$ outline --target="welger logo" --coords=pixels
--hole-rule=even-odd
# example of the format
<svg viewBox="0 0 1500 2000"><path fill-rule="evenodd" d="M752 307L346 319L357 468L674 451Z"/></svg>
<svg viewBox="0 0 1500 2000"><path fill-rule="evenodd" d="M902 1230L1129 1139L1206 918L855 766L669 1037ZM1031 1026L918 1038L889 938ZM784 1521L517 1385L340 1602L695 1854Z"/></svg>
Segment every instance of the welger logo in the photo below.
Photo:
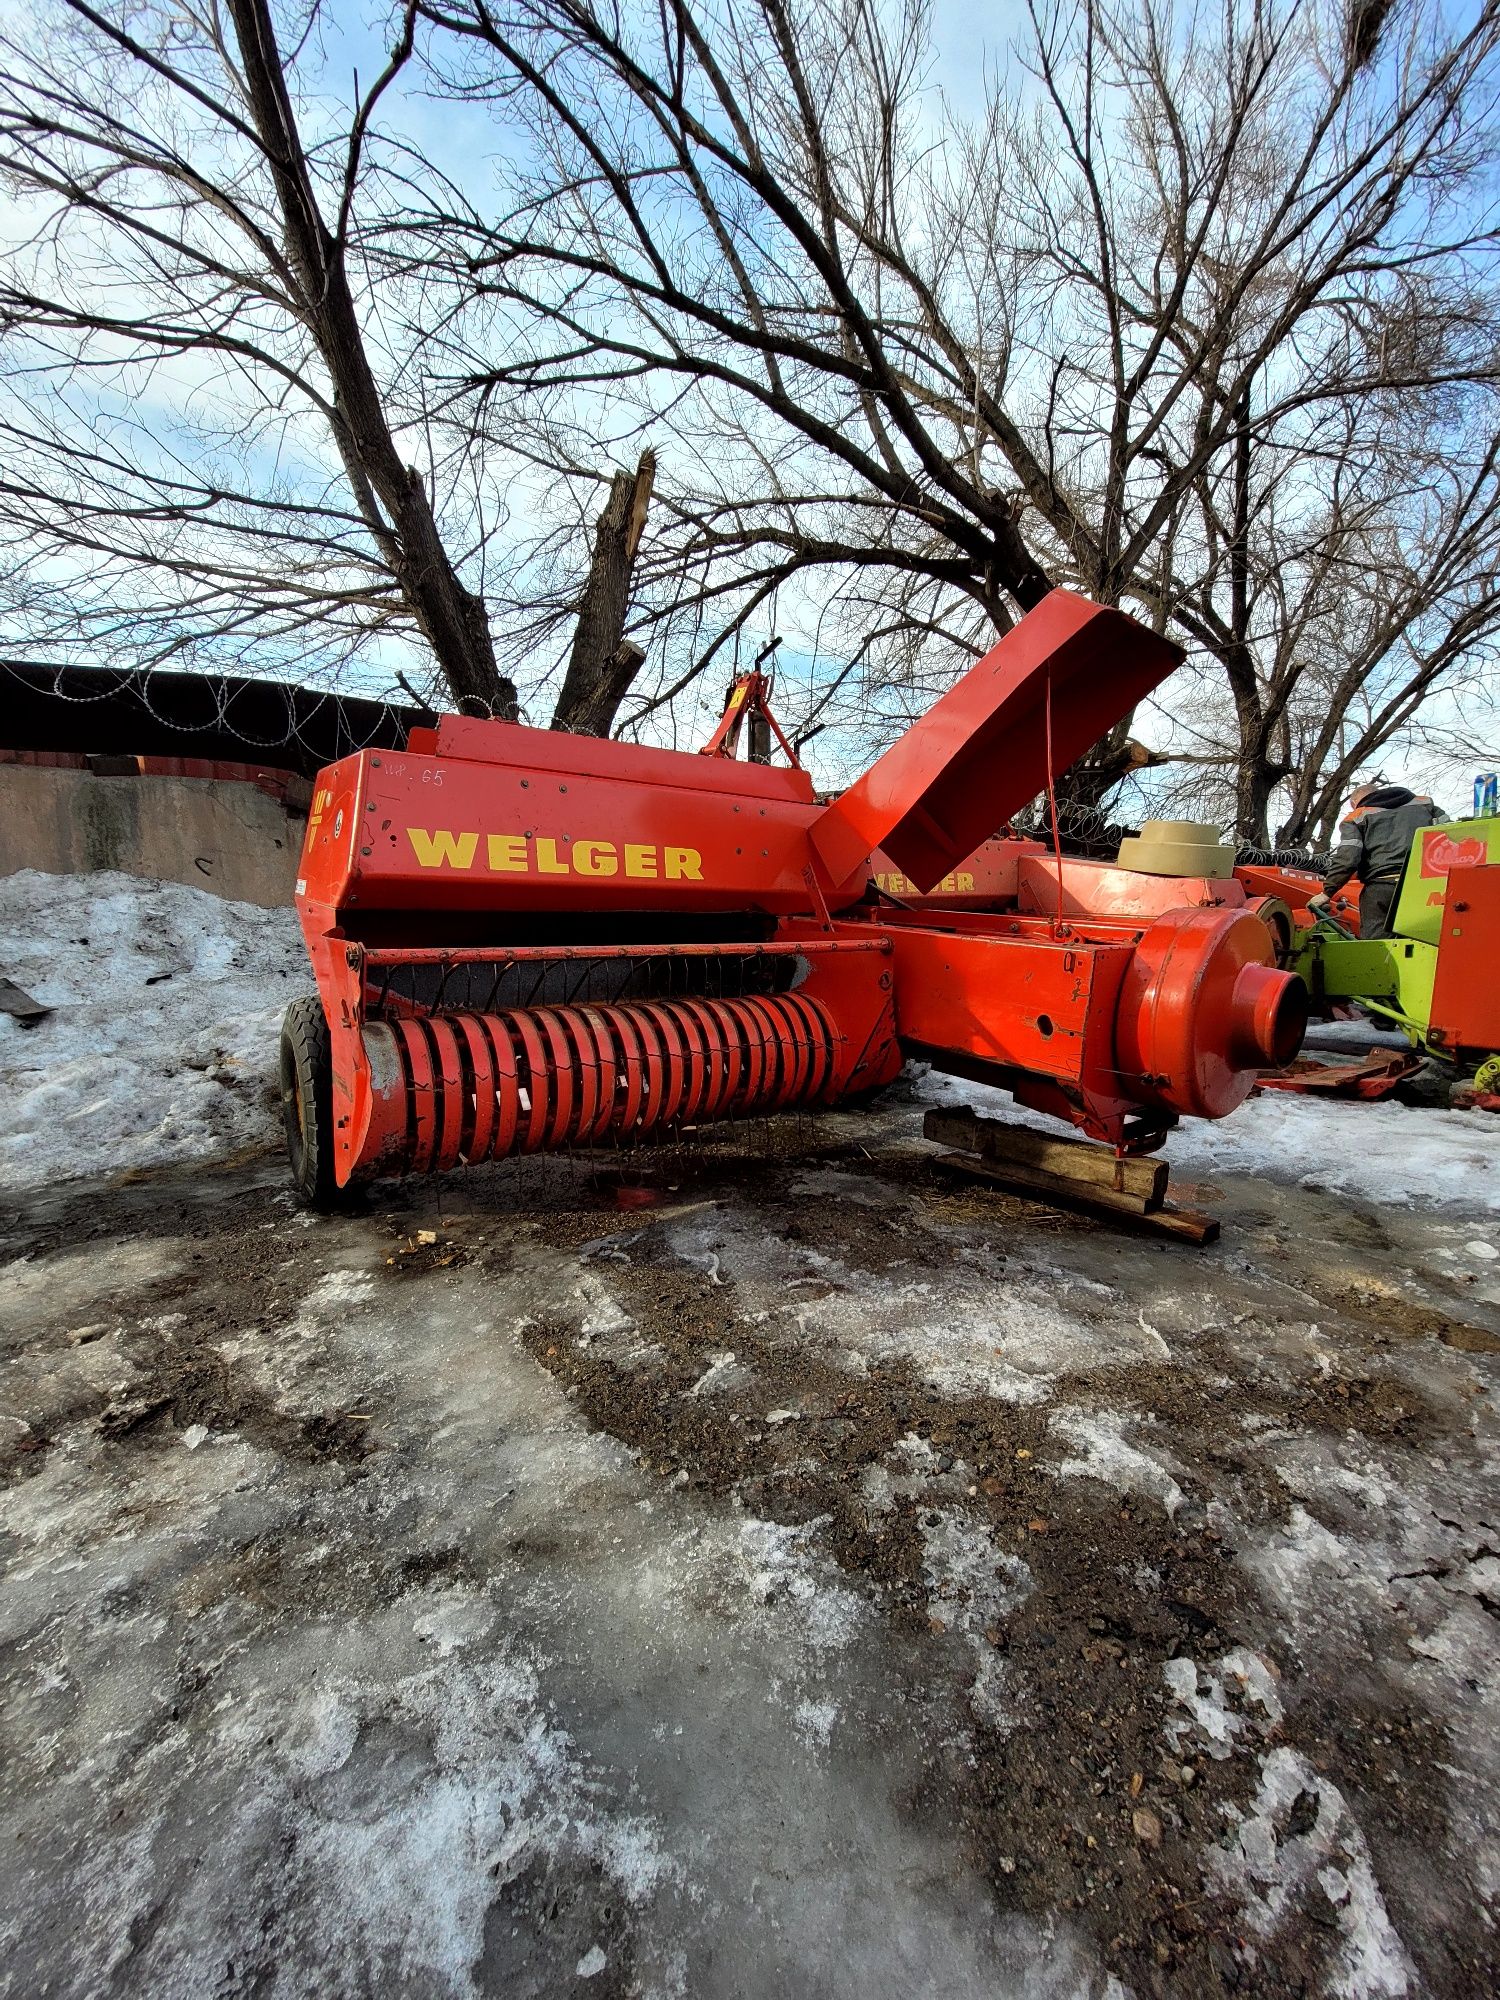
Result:
<svg viewBox="0 0 1500 2000"><path fill-rule="evenodd" d="M488 834L407 828L415 858L421 868L548 876L616 877L678 881L702 881L702 853L695 848L589 839L566 841L520 834Z"/></svg>
<svg viewBox="0 0 1500 2000"><path fill-rule="evenodd" d="M917 896L922 893L910 879L899 873L875 873L874 880L877 888L886 893L898 896ZM970 894L975 892L975 878L972 872L960 871L945 876L928 894Z"/></svg>
<svg viewBox="0 0 1500 2000"><path fill-rule="evenodd" d="M1420 872L1423 877L1442 877L1455 867L1484 865L1487 858L1487 844L1482 836L1470 836L1456 840L1441 830L1433 829L1422 836Z"/></svg>

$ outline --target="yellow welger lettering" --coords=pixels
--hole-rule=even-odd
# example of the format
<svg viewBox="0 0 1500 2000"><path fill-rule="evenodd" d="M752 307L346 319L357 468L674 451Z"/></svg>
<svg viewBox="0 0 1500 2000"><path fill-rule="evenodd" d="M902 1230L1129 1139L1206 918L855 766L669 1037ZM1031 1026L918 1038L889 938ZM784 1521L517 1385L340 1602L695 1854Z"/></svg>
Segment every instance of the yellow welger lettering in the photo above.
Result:
<svg viewBox="0 0 1500 2000"><path fill-rule="evenodd" d="M525 838L518 834L489 834L487 838L488 866L492 872L528 872L529 860Z"/></svg>
<svg viewBox="0 0 1500 2000"><path fill-rule="evenodd" d="M446 866L464 869L472 868L478 843L478 835L472 831L456 835L450 831L436 830L431 833L411 826L408 832L419 866L426 868Z"/></svg>
<svg viewBox="0 0 1500 2000"><path fill-rule="evenodd" d="M613 877L618 871L618 855L614 844L606 841L583 840L575 843L573 850L573 863L575 871L583 875L595 877Z"/></svg>
<svg viewBox="0 0 1500 2000"><path fill-rule="evenodd" d="M702 861L701 852L692 848L668 846L665 850L665 875L667 880L702 880Z"/></svg>
<svg viewBox="0 0 1500 2000"><path fill-rule="evenodd" d="M536 842L536 866L538 874L551 875L565 875L571 872L567 862L559 858L557 851L557 841L551 838L538 838Z"/></svg>
<svg viewBox="0 0 1500 2000"><path fill-rule="evenodd" d="M960 872L957 877L958 889L960 893L972 893L975 889L975 878L972 873Z"/></svg>
<svg viewBox="0 0 1500 2000"><path fill-rule="evenodd" d="M655 878L658 873L658 850L654 845L626 843L624 847L624 871L627 877L638 878Z"/></svg>

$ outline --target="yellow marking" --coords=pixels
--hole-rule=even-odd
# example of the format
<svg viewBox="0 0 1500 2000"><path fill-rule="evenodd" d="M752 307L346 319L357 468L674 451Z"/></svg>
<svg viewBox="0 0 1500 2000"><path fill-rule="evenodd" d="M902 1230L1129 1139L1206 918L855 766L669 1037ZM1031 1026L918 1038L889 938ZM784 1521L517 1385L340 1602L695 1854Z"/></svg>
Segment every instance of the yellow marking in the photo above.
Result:
<svg viewBox="0 0 1500 2000"><path fill-rule="evenodd" d="M529 865L527 844L522 834L492 834L487 836L488 867L493 872L527 872Z"/></svg>
<svg viewBox="0 0 1500 2000"><path fill-rule="evenodd" d="M492 873L611 878L622 874L628 878L702 882L703 858L700 849L683 846L661 847L652 843L618 843L602 839L583 839L570 843L561 837L532 837L518 833L487 833L481 856L479 832L409 827L407 832L420 867L473 870L477 865Z"/></svg>
<svg viewBox="0 0 1500 2000"><path fill-rule="evenodd" d="M457 834L440 829L430 833L412 826L408 831L419 865L425 868L435 868L445 865L469 870L473 866L478 840L476 832Z"/></svg>
<svg viewBox="0 0 1500 2000"><path fill-rule="evenodd" d="M611 877L618 872L619 863L617 851L613 843L606 841L584 840L573 844L573 866L576 873L593 877Z"/></svg>

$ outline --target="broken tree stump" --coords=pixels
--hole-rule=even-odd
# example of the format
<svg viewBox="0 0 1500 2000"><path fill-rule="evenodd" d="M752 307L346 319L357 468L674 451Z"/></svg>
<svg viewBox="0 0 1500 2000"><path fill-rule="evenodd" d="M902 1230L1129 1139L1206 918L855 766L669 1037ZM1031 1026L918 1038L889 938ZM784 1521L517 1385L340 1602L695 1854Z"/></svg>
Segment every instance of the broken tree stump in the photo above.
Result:
<svg viewBox="0 0 1500 2000"><path fill-rule="evenodd" d="M1062 1138L979 1116L969 1108L929 1110L924 1119L924 1137L957 1150L943 1154L936 1163L1028 1199L1036 1199L1202 1246L1218 1239L1221 1227L1215 1217L1166 1205L1169 1166L1165 1161L1119 1156L1095 1142Z"/></svg>

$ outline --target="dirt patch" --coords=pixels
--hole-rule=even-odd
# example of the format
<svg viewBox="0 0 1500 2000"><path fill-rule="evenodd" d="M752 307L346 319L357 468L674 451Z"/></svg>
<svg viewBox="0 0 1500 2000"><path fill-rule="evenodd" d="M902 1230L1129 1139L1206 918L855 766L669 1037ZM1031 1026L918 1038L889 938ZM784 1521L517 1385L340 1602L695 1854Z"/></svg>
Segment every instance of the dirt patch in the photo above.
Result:
<svg viewBox="0 0 1500 2000"><path fill-rule="evenodd" d="M386 1269L399 1278L418 1276L434 1270L460 1268L469 1261L469 1254L464 1246L434 1231L419 1231L416 1236L403 1238L385 1260Z"/></svg>
<svg viewBox="0 0 1500 2000"><path fill-rule="evenodd" d="M1434 1338L1457 1351L1479 1354L1500 1354L1500 1333L1471 1324L1431 1306L1390 1291L1344 1286L1323 1287L1321 1295L1342 1311L1388 1335L1406 1339Z"/></svg>
<svg viewBox="0 0 1500 2000"><path fill-rule="evenodd" d="M1234 1558L1240 1534L1285 1521L1292 1503L1260 1441L1267 1428L1424 1446L1442 1434L1443 1417L1413 1386L1387 1372L1372 1338L1338 1342L1338 1367L1325 1379L1272 1379L1211 1326L1196 1336L1192 1361L1057 1377L1050 1405L942 1397L905 1366L873 1366L857 1380L763 1314L747 1314L735 1284L674 1257L660 1220L643 1213L584 1247L634 1331L602 1340L555 1316L532 1323L523 1337L594 1423L632 1446L661 1479L729 1496L770 1520L820 1524L821 1538L844 1568L872 1581L895 1629L928 1648L934 1682L948 1679L967 1706L968 1750L933 1755L931 1793L912 1797L913 1812L943 1812L959 1794L965 1832L1001 1903L1038 1917L1066 1910L1091 1930L1104 1961L1132 1991L1173 1996L1241 1990L1279 2000L1327 1989L1341 1946L1339 1919L1316 1884L1296 1890L1273 1936L1247 1953L1240 1904L1206 1886L1204 1858L1252 1803L1256 1757L1214 1758L1172 1739L1167 1663L1187 1657L1206 1664L1252 1652L1276 1624ZM936 1189L921 1160L882 1158L878 1174L890 1205L798 1198L769 1176L737 1175L735 1197L780 1241L829 1254L846 1270L941 1269L976 1207L993 1245L1037 1217L1030 1205ZM1417 1829L1435 1853L1446 1839L1442 1788L1431 1783L1447 1732L1409 1704L1368 1745L1297 1728L1299 1749L1372 1801L1370 1837L1399 1853ZM1096 1479L1057 1477L1064 1453L1050 1414L1072 1397L1152 1412L1152 1436L1168 1441L1180 1496L1173 1517L1152 1499L1119 1496ZM961 1588L951 1608L934 1589L929 1538L965 1536L1030 1574L1024 1601L977 1631ZM1435 1992L1465 1996L1495 1968L1448 1941L1431 1962ZM914 1439L922 1477L906 1477L887 1508L872 1507L870 1490ZM1289 1741L1280 1722L1247 1707L1244 1727L1258 1754ZM1255 1654L1273 1683L1301 1672L1290 1644L1279 1659ZM1405 1824L1391 1810L1403 1773L1423 1802ZM1094 1233L1086 1218L1049 1217L1050 1233ZM1237 1522L1227 1533L1212 1501L1232 1492ZM1295 1812L1280 1837L1297 1839Z"/></svg>
<svg viewBox="0 0 1500 2000"><path fill-rule="evenodd" d="M193 1326L184 1326L128 1343L126 1349L143 1369L126 1395L106 1403L97 1423L98 1435L107 1443L135 1448L160 1444L172 1433L233 1432L255 1445L295 1460L357 1464L372 1451L371 1413L329 1409L299 1415L282 1408L249 1378L245 1369Z"/></svg>
<svg viewBox="0 0 1500 2000"><path fill-rule="evenodd" d="M1452 2000L1500 1987L1500 1969L1456 1857L1463 1727L1411 1700L1378 1635L1344 1651L1345 1680L1299 1654L1291 1622L1258 1597L1244 1549L1285 1529L1308 1493L1282 1483L1275 1439L1413 1469L1473 1449L1451 1384L1500 1348L1500 1336L1393 1292L1304 1282L1294 1244L1269 1280L1242 1253L1260 1210L1241 1209L1231 1257L1121 1243L1105 1224L943 1182L907 1139L823 1142L812 1124L761 1148L703 1144L642 1166L548 1160L385 1190L357 1239L303 1228L278 1199L280 1183L134 1182L92 1200L63 1193L33 1221L30 1254L124 1231L181 1236L185 1268L119 1307L132 1383L81 1411L104 1441L99 1466L228 1430L297 1464L309 1499L295 1523L217 1548L179 1581L179 1608L354 1618L403 1596L493 1580L449 1522L423 1547L389 1546L390 1519L343 1500L350 1479L367 1505L389 1467L440 1465L447 1443L426 1428L369 1461L386 1405L358 1387L370 1352L320 1402L317 1362L284 1397L271 1344L330 1268L374 1280L390 1325L545 1249L594 1304L603 1293L619 1314L558 1308L525 1323L523 1341L593 1425L629 1446L665 1489L657 1513L691 1523L693 1488L773 1523L817 1524L814 1542L870 1590L921 1690L924 1774L904 1800L912 1828L959 1827L1001 1910L1087 1931L1102 1962L1135 1994L1196 1997L1234 1991L1280 2000L1337 1990L1344 1931L1315 1874L1296 1882L1269 1938L1250 1939L1243 1901L1215 1887L1211 1863L1253 1801L1262 1756L1294 1749L1314 1776L1281 1810L1273 1838L1292 1847L1316 1825L1318 1776L1333 1773L1372 1849L1380 1884L1427 1993ZM939 1393L912 1362L871 1362L863 1373L744 1282L676 1254L678 1219L716 1203L751 1221L799 1299L941 1288L957 1262L999 1287L1106 1277L1067 1294L1080 1344L1134 1319L1141 1282L1202 1294L1142 1361L1052 1373L1037 1401ZM607 1887L540 1860L496 1889L475 1981L509 1991L551 1940L580 1959L603 1936L612 1979L630 1957ZM1123 1490L1079 1463L1060 1415L1106 1416L1161 1474L1155 1494ZM1167 1670L1188 1660L1218 1675L1238 1752L1217 1759L1185 1724ZM506 1543L504 1561L539 1565L565 1589L572 1544L545 1513ZM1383 1228L1355 1216L1339 1246L1402 1271ZM1236 1657L1285 1698L1281 1718L1224 1664Z"/></svg>
<svg viewBox="0 0 1500 2000"><path fill-rule="evenodd" d="M1073 1910L1087 1922L1112 1968L1138 1991L1210 1991L1235 1959L1235 1912L1203 1894L1198 1857L1222 1832L1225 1802L1245 1803L1243 1768L1166 1758L1164 1661L1183 1651L1219 1655L1264 1627L1216 1530L1183 1536L1153 1507L1100 1501L1093 1482L1058 1483L1045 1412L978 1399L944 1403L903 1370L880 1369L860 1383L779 1349L736 1323L727 1287L705 1289L701 1275L655 1265L614 1280L642 1330L665 1354L660 1369L634 1379L579 1345L572 1327L540 1322L526 1336L538 1359L566 1380L593 1421L639 1448L657 1474L740 1497L754 1511L785 1522L822 1521L824 1538L842 1566L872 1579L897 1630L927 1638L934 1673L973 1691L972 1647L925 1574L925 1533L947 1518L987 1539L998 1559L1020 1559L1035 1580L1023 1605L982 1634L1016 1714L1004 1730L972 1717L974 1768L959 1784L966 1833L991 1874L1000 1902L1037 1914ZM897 1499L889 1512L872 1512L862 1480L910 1436L923 1440L931 1487ZM754 1378L747 1386L695 1397L692 1389L728 1345ZM916 1811L941 1810L961 1760L942 1759L933 1796L912 1799ZM1301 1993L1303 1971L1283 1980L1263 1964L1255 1989L1266 1995ZM1165 1829L1160 1846L1144 1848L1136 1829L1145 1810ZM796 1416L768 1424L769 1407L794 1406ZM965 1483L955 1508L954 1471Z"/></svg>

